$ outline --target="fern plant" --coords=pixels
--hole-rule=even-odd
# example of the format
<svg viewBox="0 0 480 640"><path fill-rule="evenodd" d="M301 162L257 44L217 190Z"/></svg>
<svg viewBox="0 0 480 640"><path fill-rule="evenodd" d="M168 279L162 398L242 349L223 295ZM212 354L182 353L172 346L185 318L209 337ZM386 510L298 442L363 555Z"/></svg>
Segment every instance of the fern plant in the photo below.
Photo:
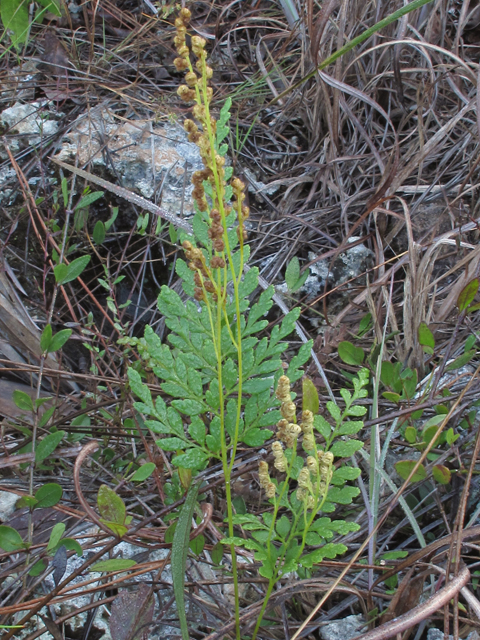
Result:
<svg viewBox="0 0 480 640"><path fill-rule="evenodd" d="M177 90L182 100L194 102L193 114L197 122L187 119L184 125L190 140L198 145L205 169L193 173L195 213L192 222L193 234L179 236L187 260L177 259L176 266L187 300L164 285L157 302L170 333L164 344L149 326L141 339L123 338L119 342L137 350L144 363L127 370L131 389L139 399L133 406L145 418L145 425L160 437L156 443L162 450L172 452L172 463L186 477L192 477L214 460L222 463L225 485L228 536L224 542L230 547L235 597L236 635L240 639L238 579L235 546L242 545L254 550L262 566L260 572L270 580L262 614L276 581L288 571L311 568L325 556L332 557L346 550L346 546L326 543L336 534L356 529L356 524L316 517L320 511L334 511L334 503L349 503L359 490L342 484L358 475L354 468L333 469L333 457L350 455L362 444L357 441L346 442L337 438L357 432L363 423L346 420L348 416L360 415L366 410L353 404L365 394L366 375L360 373L353 397L345 390L346 411L342 412L334 402L327 405L336 427L308 410L298 427L290 386L302 376L302 367L310 357L312 342L305 343L287 365L281 359L300 312L293 308L268 335L262 335L269 321L265 318L272 306L273 287L267 288L253 305L249 299L258 286L258 268L246 269L249 253L245 224L250 212L244 204L244 185L225 162L231 102L228 98L216 121L211 112L212 89L208 84L213 72L206 62L205 39L193 35L190 46L196 58L195 66L184 38L191 12L183 8L176 22L177 70L186 72L186 83ZM284 425L273 445L277 468L287 473L283 482L270 481L264 462L260 470L260 479L274 510L259 519L255 515L235 516L232 505L231 479L239 444L257 448L270 439L274 425ZM154 399L145 381L148 369L157 377L163 393ZM296 453L297 439L302 430L306 460ZM247 540L234 535L237 525L252 533ZM322 436L325 444L317 446L313 426ZM309 553L305 549L312 544L321 548Z"/></svg>

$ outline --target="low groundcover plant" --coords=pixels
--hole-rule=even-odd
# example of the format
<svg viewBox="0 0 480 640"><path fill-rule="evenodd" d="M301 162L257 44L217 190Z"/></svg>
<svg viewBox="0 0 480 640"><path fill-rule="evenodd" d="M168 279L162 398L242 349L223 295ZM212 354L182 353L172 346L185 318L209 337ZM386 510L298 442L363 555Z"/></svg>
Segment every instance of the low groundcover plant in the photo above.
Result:
<svg viewBox="0 0 480 640"><path fill-rule="evenodd" d="M249 216L243 183L226 163L229 110L231 102L228 98L216 121L211 111L212 89L208 84L213 72L207 63L204 38L193 35L190 50L185 41L191 11L182 9L176 23L177 71L185 71L185 83L177 92L185 102L193 102L193 120L187 119L184 125L190 141L198 145L205 169L193 173L195 212L192 222L193 234L179 236L187 260L177 259L176 270L188 299L185 303L176 292L163 285L157 304L170 331L166 344L147 326L143 339L122 339L123 344L135 348L144 362L131 367L128 372L132 392L139 398L134 407L145 418L145 426L160 436L156 444L164 451L173 451L172 462L184 484L215 459L222 463L225 485L227 536L223 542L231 549L237 634L240 638L238 577L235 546L254 550L260 573L269 580L267 594L254 633L255 638L274 585L285 574L296 570L305 575L325 557L332 558L346 551L345 545L329 542L335 535L357 530L357 524L318 515L334 511L334 503L349 504L359 489L344 484L356 478L361 471L347 466L334 467L335 458L351 456L363 443L347 438L362 429L362 421L348 418L362 416L367 409L354 403L365 396L368 373L363 369L355 379L353 394L343 389L344 411L333 402L326 404L334 426L318 415L318 396L309 409L304 393L304 410L298 425L291 387L302 375L301 368L310 356L312 342L303 345L287 365L280 360L299 315L299 309L290 311L268 336L262 335L268 323L265 316L272 306L273 286L265 290L253 305L249 299L258 286L258 268L247 269L249 253L245 223ZM272 437L274 424L277 428L271 449L277 478L270 478L268 461L259 461L259 481L270 504L261 517L252 514L236 515L233 508L231 478L239 446L259 447ZM147 369L159 379L163 394L153 398L145 381ZM235 536L235 526L242 527L245 537ZM304 453L297 453L300 443Z"/></svg>

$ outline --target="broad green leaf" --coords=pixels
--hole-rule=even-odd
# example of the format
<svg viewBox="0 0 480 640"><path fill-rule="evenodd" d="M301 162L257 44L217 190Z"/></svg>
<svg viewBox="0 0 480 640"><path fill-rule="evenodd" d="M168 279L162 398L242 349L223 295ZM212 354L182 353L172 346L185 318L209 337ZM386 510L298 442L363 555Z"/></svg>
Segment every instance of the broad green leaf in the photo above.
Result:
<svg viewBox="0 0 480 640"><path fill-rule="evenodd" d="M35 452L35 462L40 463L41 462L53 454L53 453L65 435L66 431L57 431L46 436L36 445Z"/></svg>
<svg viewBox="0 0 480 640"><path fill-rule="evenodd" d="M417 461L413 460L401 460L394 465L397 472L400 477L404 480L406 480L417 463ZM420 463L420 465L411 479L411 482L415 482L420 481L426 478L426 471L424 465Z"/></svg>
<svg viewBox="0 0 480 640"><path fill-rule="evenodd" d="M298 257L294 256L290 261L287 266L285 276L285 280L289 290L294 293L295 287L300 275L300 263Z"/></svg>
<svg viewBox="0 0 480 640"><path fill-rule="evenodd" d="M201 418L197 416L194 416L191 421L190 425L188 427L188 434L192 437L194 441L203 446L205 444L206 432L206 428L205 424Z"/></svg>
<svg viewBox="0 0 480 640"><path fill-rule="evenodd" d="M93 240L94 240L96 244L101 244L104 242L106 235L106 231L105 226L103 222L99 220L99 221L96 222L93 232Z"/></svg>
<svg viewBox="0 0 480 640"><path fill-rule="evenodd" d="M360 322L358 332L358 336L359 338L366 334L372 327L373 325L372 315L371 313L367 313L362 318Z"/></svg>
<svg viewBox="0 0 480 640"><path fill-rule="evenodd" d="M131 478L132 481L140 482L144 481L151 476L155 469L155 464L150 462L143 465L138 468L135 472Z"/></svg>
<svg viewBox="0 0 480 640"><path fill-rule="evenodd" d="M39 0L40 4L48 11L59 17L61 16L61 13L60 4L58 0Z"/></svg>
<svg viewBox="0 0 480 640"><path fill-rule="evenodd" d="M176 456L172 461L173 464L178 467L182 467L186 469L192 469L201 470L209 458L208 454L200 449L196 448L190 448L186 453ZM211 436L207 436L207 439Z"/></svg>
<svg viewBox="0 0 480 640"><path fill-rule="evenodd" d="M20 409L24 411L33 411L34 408L32 399L29 394L19 390L14 390L13 395L13 400L16 406Z"/></svg>
<svg viewBox="0 0 480 640"><path fill-rule="evenodd" d="M14 528L4 525L0 525L0 546L4 551L9 552L15 551L24 547L23 541L19 533Z"/></svg>
<svg viewBox="0 0 480 640"><path fill-rule="evenodd" d="M434 353L435 345L435 340L433 334L425 322L421 322L418 329L418 336L420 345L422 346L425 352L431 355Z"/></svg>
<svg viewBox="0 0 480 640"><path fill-rule="evenodd" d="M0 5L0 14L5 30L10 30L12 43L17 49L26 41L29 28L29 15L28 10L29 4L29 0L1 0Z"/></svg>
<svg viewBox="0 0 480 640"><path fill-rule="evenodd" d="M57 284L63 284L68 273L68 266L64 263L63 263L56 265L54 268L54 273L55 279Z"/></svg>
<svg viewBox="0 0 480 640"><path fill-rule="evenodd" d="M351 503L354 497L358 496L361 491L357 487L347 486L342 487L331 487L328 491L327 499L331 502L338 504L342 504L346 505Z"/></svg>
<svg viewBox="0 0 480 640"><path fill-rule="evenodd" d="M120 538L124 536L128 532L128 528L125 524L121 524L116 522L110 521L101 518L101 522L109 528L116 536Z"/></svg>
<svg viewBox="0 0 480 640"><path fill-rule="evenodd" d="M203 552L205 545L205 537L201 534L192 539L190 543L189 547L192 552L198 556L199 555Z"/></svg>
<svg viewBox="0 0 480 640"><path fill-rule="evenodd" d="M37 577L39 575L46 569L46 565L43 559L40 559L35 563L29 571L28 574L33 577Z"/></svg>
<svg viewBox="0 0 480 640"><path fill-rule="evenodd" d="M42 352L47 352L52 338L52 328L50 324L48 324L43 331L40 340L40 347Z"/></svg>
<svg viewBox="0 0 480 640"><path fill-rule="evenodd" d="M398 404L400 402L401 398L400 394L392 392L383 392L382 395L384 398L390 401Z"/></svg>
<svg viewBox="0 0 480 640"><path fill-rule="evenodd" d="M312 412L315 417L318 414L319 408L319 401L318 392L314 384L310 378L304 377L302 381L302 407L304 411L308 410Z"/></svg>
<svg viewBox="0 0 480 640"><path fill-rule="evenodd" d="M26 507L30 509L32 509L37 505L38 501L35 497L27 495L26 496L22 496L17 502L16 504L16 508L21 509Z"/></svg>
<svg viewBox="0 0 480 640"><path fill-rule="evenodd" d="M347 341L342 341L338 346L338 354L341 360L347 364L355 366L359 366L363 363L364 357L364 352L362 348L354 346L351 342Z"/></svg>
<svg viewBox="0 0 480 640"><path fill-rule="evenodd" d="M343 441L338 439L332 446L330 450L334 455L336 457L344 458L352 456L354 453L362 448L364 443L358 440L349 440Z"/></svg>
<svg viewBox="0 0 480 640"><path fill-rule="evenodd" d="M254 378L244 383L243 388L244 393L252 394L252 395L261 393L266 390L272 388L274 380L272 376L268 378Z"/></svg>
<svg viewBox="0 0 480 640"><path fill-rule="evenodd" d="M314 415L314 426L319 432L323 437L326 440L330 438L332 433L332 426L327 422L323 416L319 415Z"/></svg>
<svg viewBox="0 0 480 640"><path fill-rule="evenodd" d="M272 431L265 429L251 428L244 432L241 436L241 441L248 445L250 447L255 447L262 446L266 441L272 437Z"/></svg>
<svg viewBox="0 0 480 640"><path fill-rule="evenodd" d="M90 260L90 255L84 255L72 261L67 267L67 271L66 275L59 284L65 284L74 280L79 277L86 267Z"/></svg>
<svg viewBox="0 0 480 640"><path fill-rule="evenodd" d="M413 444L416 442L417 438L417 429L411 426L407 426L405 430L405 438L408 443Z"/></svg>
<svg viewBox="0 0 480 640"><path fill-rule="evenodd" d="M105 229L107 232L111 228L115 221L118 215L119 209L119 207L112 207L112 215L109 220L105 222L104 227L105 225Z"/></svg>
<svg viewBox="0 0 480 640"><path fill-rule="evenodd" d="M282 515L280 519L276 522L276 530L278 534L284 541L287 537L291 527L291 523L289 519L286 515ZM270 534L267 532L268 536Z"/></svg>
<svg viewBox="0 0 480 640"><path fill-rule="evenodd" d="M147 385L143 383L140 374L132 368L130 367L127 372L131 389L133 393L139 397L148 407L153 407L153 403L150 391L147 386Z"/></svg>
<svg viewBox="0 0 480 640"><path fill-rule="evenodd" d="M408 551L403 551L399 550L397 551L390 551L383 554L381 555L382 559L389 560L395 560L404 558L408 556Z"/></svg>
<svg viewBox="0 0 480 640"><path fill-rule="evenodd" d="M72 334L72 329L65 329L61 330L54 335L53 336L46 350L49 353L54 352L62 348L68 340Z"/></svg>
<svg viewBox="0 0 480 640"><path fill-rule="evenodd" d="M164 451L175 451L187 447L186 441L177 437L167 437L156 441L157 446Z"/></svg>
<svg viewBox="0 0 480 640"><path fill-rule="evenodd" d="M118 558L114 559L103 561L98 562L88 568L88 571L93 572L99 572L122 571L127 570L137 564L135 560L129 559Z"/></svg>
<svg viewBox="0 0 480 640"><path fill-rule="evenodd" d="M61 500L63 493L63 489L59 484L55 483L46 483L38 489L35 493L35 499L38 501L34 508L44 508L51 507L57 504Z"/></svg>
<svg viewBox="0 0 480 640"><path fill-rule="evenodd" d="M382 361L381 372L381 380L384 385L388 387L393 387L395 379L395 371L394 366L391 362L387 361Z"/></svg>
<svg viewBox="0 0 480 640"><path fill-rule="evenodd" d="M460 312L464 311L470 306L474 299L477 293L479 286L479 281L476 277L464 287L457 300L457 305Z"/></svg>
<svg viewBox="0 0 480 640"><path fill-rule="evenodd" d="M434 465L432 469L432 474L434 479L440 484L445 485L449 483L451 479L451 472L446 466L442 465Z"/></svg>
<svg viewBox="0 0 480 640"><path fill-rule="evenodd" d="M125 505L121 497L116 494L112 489L105 485L102 484L98 492L97 501L98 509L102 517L107 521L113 522L122 525L125 523L126 511Z"/></svg>
<svg viewBox="0 0 480 640"><path fill-rule="evenodd" d="M78 557L80 557L83 555L83 551L81 546L78 542L78 541L72 538L62 538L61 543L67 550L71 550L76 552Z"/></svg>
<svg viewBox="0 0 480 640"><path fill-rule="evenodd" d="M86 195L81 199L74 209L75 211L81 209L87 208L89 206L94 202L103 196L104 194L103 190L98 192L93 192Z"/></svg>
<svg viewBox="0 0 480 640"><path fill-rule="evenodd" d="M223 557L224 545L221 544L221 542L217 542L213 547L211 551L210 552L211 558L214 565L220 565L220 563Z"/></svg>
<svg viewBox="0 0 480 640"><path fill-rule="evenodd" d="M60 541L65 531L66 527L65 523L59 522L54 526L50 535L49 541L47 547L47 551L50 551L56 547Z"/></svg>
<svg viewBox="0 0 480 640"><path fill-rule="evenodd" d="M189 545L189 538L193 513L195 508L199 488L199 484L194 483L190 487L181 510L175 531L172 545L171 560L172 577L175 599L177 607L177 613L179 618L183 640L189 640L188 625L186 616L184 591L186 564Z"/></svg>
<svg viewBox="0 0 480 640"><path fill-rule="evenodd" d="M445 372L452 371L459 369L467 364L476 354L476 349L471 350L464 353L458 357L453 361L446 366Z"/></svg>

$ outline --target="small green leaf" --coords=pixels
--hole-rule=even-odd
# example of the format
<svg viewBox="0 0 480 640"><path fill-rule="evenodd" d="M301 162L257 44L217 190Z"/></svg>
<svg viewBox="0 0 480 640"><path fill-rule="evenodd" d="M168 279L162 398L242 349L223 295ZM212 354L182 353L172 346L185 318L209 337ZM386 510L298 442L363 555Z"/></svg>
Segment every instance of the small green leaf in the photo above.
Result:
<svg viewBox="0 0 480 640"><path fill-rule="evenodd" d="M392 392L383 392L382 395L384 398L390 401L398 404L400 402L401 398L400 394Z"/></svg>
<svg viewBox="0 0 480 640"><path fill-rule="evenodd" d="M155 469L155 463L147 463L139 467L135 472L131 478L132 481L140 482L144 481L151 476Z"/></svg>
<svg viewBox="0 0 480 640"><path fill-rule="evenodd" d="M173 464L178 467L182 467L185 469L194 469L199 470L203 468L209 457L207 453L197 448L190 448L186 453L176 456L172 461Z"/></svg>
<svg viewBox="0 0 480 640"><path fill-rule="evenodd" d="M104 194L103 190L98 192L93 192L88 194L81 199L74 209L75 211L81 209L87 208L89 206L94 202L103 196Z"/></svg>
<svg viewBox="0 0 480 640"><path fill-rule="evenodd" d="M464 287L457 300L457 305L460 312L464 311L470 306L474 299L477 293L479 286L479 281L476 277Z"/></svg>
<svg viewBox="0 0 480 640"><path fill-rule="evenodd" d="M55 505L61 500L63 493L63 489L59 484L55 483L46 483L35 492L35 499L38 501L35 508L44 508L51 507Z"/></svg>
<svg viewBox="0 0 480 640"><path fill-rule="evenodd" d="M124 536L127 532L128 530L127 526L124 525L126 524L121 524L103 519L101 519L101 522L109 528L114 534L115 535L120 538Z"/></svg>
<svg viewBox="0 0 480 640"><path fill-rule="evenodd" d="M285 278L286 283L288 288L291 292L295 292L295 286L300 276L300 263L298 257L294 256L288 264L286 269Z"/></svg>
<svg viewBox="0 0 480 640"><path fill-rule="evenodd" d="M338 439L332 446L330 450L334 455L336 457L342 457L344 458L352 456L354 453L362 448L364 443L358 440L349 440L343 441Z"/></svg>
<svg viewBox="0 0 480 640"><path fill-rule="evenodd" d="M210 552L210 554L212 561L214 565L220 565L220 563L223 557L224 546L221 542L217 542L214 546Z"/></svg>
<svg viewBox="0 0 480 640"><path fill-rule="evenodd" d="M118 215L119 209L119 207L112 207L112 215L109 220L105 222L104 227L105 225L105 230L108 232L115 221Z"/></svg>
<svg viewBox="0 0 480 640"><path fill-rule="evenodd" d="M45 436L37 445L35 451L35 460L38 464L49 457L55 450L65 435L66 431L58 431Z"/></svg>
<svg viewBox="0 0 480 640"><path fill-rule="evenodd" d="M37 505L38 501L37 499L32 496L23 496L17 501L16 506L16 508L21 509L26 507L30 509L32 509Z"/></svg>
<svg viewBox="0 0 480 640"><path fill-rule="evenodd" d="M247 508L244 500L242 496L235 496L232 501L233 506L235 510L235 513L237 517L243 515L247 513Z"/></svg>
<svg viewBox="0 0 480 640"><path fill-rule="evenodd" d="M406 480L417 463L415 460L403 460L398 462L394 465L397 472L400 477L404 480ZM427 474L424 465L420 463L420 465L411 479L411 482L417 482L426 478Z"/></svg>
<svg viewBox="0 0 480 640"><path fill-rule="evenodd" d="M43 353L47 352L52 338L52 328L50 324L48 324L43 331L40 340L40 346L41 350Z"/></svg>
<svg viewBox="0 0 480 640"><path fill-rule="evenodd" d="M359 347L355 347L351 342L347 341L342 341L338 346L338 354L341 360L348 365L359 366L363 363L364 357L364 353L363 349Z"/></svg>
<svg viewBox="0 0 480 640"><path fill-rule="evenodd" d="M60 7L58 0L39 0L41 5L48 11L59 17L61 16L61 12Z"/></svg>
<svg viewBox="0 0 480 640"><path fill-rule="evenodd" d="M52 338L46 350L49 353L54 352L62 348L68 340L72 334L72 329L65 329L56 333Z"/></svg>
<svg viewBox="0 0 480 640"><path fill-rule="evenodd" d="M192 539L190 543L189 547L192 552L198 556L202 553L205 546L205 537L201 534Z"/></svg>
<svg viewBox="0 0 480 640"><path fill-rule="evenodd" d="M54 526L50 535L49 541L47 547L47 551L50 551L56 547L60 541L65 531L66 527L65 523L59 522Z"/></svg>
<svg viewBox="0 0 480 640"><path fill-rule="evenodd" d="M129 559L118 558L114 559L103 561L98 562L91 566L87 569L91 572L99 572L122 571L127 570L137 564L135 560Z"/></svg>
<svg viewBox="0 0 480 640"><path fill-rule="evenodd" d="M20 409L24 411L33 411L34 408L32 399L29 394L19 390L14 390L13 395L13 400L16 406Z"/></svg>
<svg viewBox="0 0 480 640"><path fill-rule="evenodd" d="M35 563L29 571L28 573L30 576L35 577L39 575L45 570L46 566L46 565L43 559L40 559Z"/></svg>
<svg viewBox="0 0 480 640"><path fill-rule="evenodd" d="M398 550L400 551L390 551L383 554L381 555L382 559L389 560L395 560L404 558L408 556L408 551L404 551Z"/></svg>
<svg viewBox="0 0 480 640"><path fill-rule="evenodd" d="M454 432L453 428L449 428L446 432L445 435L445 439L448 445L451 446L455 443L454 442L461 436L458 434L454 434Z"/></svg>
<svg viewBox="0 0 480 640"><path fill-rule="evenodd" d="M420 345L422 346L425 352L431 355L434 353L435 345L435 340L433 334L425 322L421 322L418 329L418 336Z"/></svg>
<svg viewBox="0 0 480 640"><path fill-rule="evenodd" d="M103 222L99 220L99 221L96 222L93 232L93 239L98 245L103 243L105 239L106 235L106 231L105 226Z"/></svg>
<svg viewBox="0 0 480 640"><path fill-rule="evenodd" d="M126 509L123 500L111 489L105 485L101 485L98 492L97 501L98 509L102 517L107 521L122 525L124 524L126 515Z"/></svg>
<svg viewBox="0 0 480 640"><path fill-rule="evenodd" d="M445 485L449 483L451 479L451 472L446 466L442 465L434 465L432 469L432 474L434 479L440 484Z"/></svg>
<svg viewBox="0 0 480 640"><path fill-rule="evenodd" d="M54 267L54 273L55 279L57 284L63 284L64 281L67 276L68 272L68 266L64 263L60 263Z"/></svg>
<svg viewBox="0 0 480 640"><path fill-rule="evenodd" d="M14 528L4 525L0 525L0 546L4 551L9 552L15 551L24 547L23 541L19 533Z"/></svg>
<svg viewBox="0 0 480 640"><path fill-rule="evenodd" d="M318 414L319 408L319 401L318 392L314 384L310 378L304 377L302 381L302 407L304 411L308 410L312 412L314 416Z"/></svg>
<svg viewBox="0 0 480 640"><path fill-rule="evenodd" d="M83 551L81 546L78 542L78 541L72 538L62 538L61 543L67 550L71 550L76 552L78 557L80 557L83 555Z"/></svg>
<svg viewBox="0 0 480 640"><path fill-rule="evenodd" d="M471 350L462 354L446 366L445 371L453 371L459 369L467 364L476 354L476 349Z"/></svg>
<svg viewBox="0 0 480 640"><path fill-rule="evenodd" d="M291 527L290 521L286 515L282 515L280 519L276 522L276 530L278 534L284 541L287 537Z"/></svg>
<svg viewBox="0 0 480 640"><path fill-rule="evenodd" d="M405 438L408 443L413 444L416 442L417 438L417 429L411 426L408 426L405 430Z"/></svg>
<svg viewBox="0 0 480 640"><path fill-rule="evenodd" d="M66 275L61 282L56 281L59 284L65 284L74 280L79 277L86 267L90 260L90 255L84 255L72 261L67 267L67 271Z"/></svg>
<svg viewBox="0 0 480 640"><path fill-rule="evenodd" d="M358 332L358 336L359 338L366 334L372 327L373 325L372 315L371 313L367 313L362 318L360 322Z"/></svg>

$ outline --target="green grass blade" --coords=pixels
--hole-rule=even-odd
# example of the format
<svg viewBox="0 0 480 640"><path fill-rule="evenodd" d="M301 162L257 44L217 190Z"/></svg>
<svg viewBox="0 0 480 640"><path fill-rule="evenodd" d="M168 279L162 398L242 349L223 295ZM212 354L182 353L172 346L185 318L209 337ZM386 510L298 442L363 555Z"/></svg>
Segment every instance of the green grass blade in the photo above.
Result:
<svg viewBox="0 0 480 640"><path fill-rule="evenodd" d="M181 630L183 640L189 640L188 628L185 607L185 601L184 590L186 563L189 546L189 539L191 524L199 488L199 484L192 484L189 489L176 526L172 546L171 560L173 587Z"/></svg>

